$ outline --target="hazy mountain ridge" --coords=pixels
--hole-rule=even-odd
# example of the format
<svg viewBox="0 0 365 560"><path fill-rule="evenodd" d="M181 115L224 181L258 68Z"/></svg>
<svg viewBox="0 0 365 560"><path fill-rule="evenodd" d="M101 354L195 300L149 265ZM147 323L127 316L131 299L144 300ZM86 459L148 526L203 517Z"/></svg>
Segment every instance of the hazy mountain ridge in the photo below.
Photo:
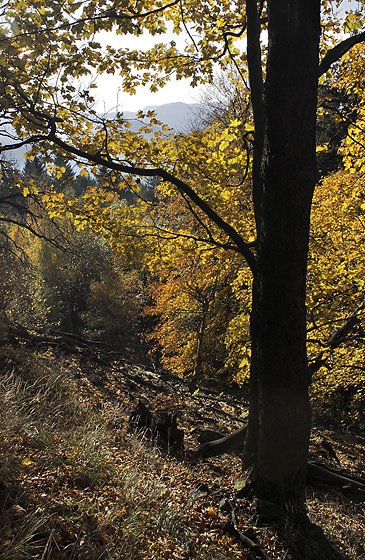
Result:
<svg viewBox="0 0 365 560"><path fill-rule="evenodd" d="M200 104L188 104L181 102L173 102L159 106L153 105L147 106L142 110L145 112L151 110L156 111L157 119L166 124L167 124L177 132L181 132L190 121L194 120L199 112ZM135 118L136 114L135 112L126 111L123 115L127 118Z"/></svg>

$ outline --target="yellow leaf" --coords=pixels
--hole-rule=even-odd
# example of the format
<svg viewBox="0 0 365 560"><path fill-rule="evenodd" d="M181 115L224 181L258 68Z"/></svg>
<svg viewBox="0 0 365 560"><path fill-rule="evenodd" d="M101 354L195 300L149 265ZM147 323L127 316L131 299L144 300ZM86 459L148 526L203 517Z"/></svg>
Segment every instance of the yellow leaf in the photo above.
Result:
<svg viewBox="0 0 365 560"><path fill-rule="evenodd" d="M322 152L327 150L328 146L326 144L323 146L318 146L316 147L316 151L317 153Z"/></svg>

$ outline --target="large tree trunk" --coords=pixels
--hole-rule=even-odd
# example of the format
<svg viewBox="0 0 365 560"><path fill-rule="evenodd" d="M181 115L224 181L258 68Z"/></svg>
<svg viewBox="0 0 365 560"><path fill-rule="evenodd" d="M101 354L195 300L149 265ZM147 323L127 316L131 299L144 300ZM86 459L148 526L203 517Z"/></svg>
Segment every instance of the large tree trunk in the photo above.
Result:
<svg viewBox="0 0 365 560"><path fill-rule="evenodd" d="M268 4L269 30L269 48L264 96L265 128L264 147L259 184L255 189L255 208L257 227L257 253L258 265L253 288L253 306L251 320L252 357L251 374L251 404L245 452L246 465L252 467L251 478L256 496L284 507L286 511L298 515L304 513L304 487L311 422L311 413L308 395L309 377L306 350L306 325L305 288L311 202L316 179L315 142L320 1L316 0L289 0L285 2L270 0Z"/></svg>

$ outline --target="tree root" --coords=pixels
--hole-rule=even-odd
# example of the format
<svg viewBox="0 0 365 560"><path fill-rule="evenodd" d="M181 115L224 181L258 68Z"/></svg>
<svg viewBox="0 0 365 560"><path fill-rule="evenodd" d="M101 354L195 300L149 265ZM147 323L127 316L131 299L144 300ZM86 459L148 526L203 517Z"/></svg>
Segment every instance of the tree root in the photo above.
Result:
<svg viewBox="0 0 365 560"><path fill-rule="evenodd" d="M248 548L258 556L265 560L269 560L269 558L263 549L261 544L255 542L246 534L239 531L235 512L231 504L229 504L230 510L230 517L224 525L223 530L225 533L239 541L242 545Z"/></svg>
<svg viewBox="0 0 365 560"><path fill-rule="evenodd" d="M245 438L246 436L247 424L246 424L232 433L225 436L217 431L210 441L206 440L198 449L198 453L201 457L206 458L220 455L224 453L230 453L233 451L238 452L243 449ZM207 433L203 432L200 437L202 439Z"/></svg>
<svg viewBox="0 0 365 560"><path fill-rule="evenodd" d="M312 483L323 483L332 487L336 487L346 493L351 493L365 497L365 480L361 480L360 478L349 473L344 473L342 469L338 469L316 461L309 461L307 467L307 482Z"/></svg>

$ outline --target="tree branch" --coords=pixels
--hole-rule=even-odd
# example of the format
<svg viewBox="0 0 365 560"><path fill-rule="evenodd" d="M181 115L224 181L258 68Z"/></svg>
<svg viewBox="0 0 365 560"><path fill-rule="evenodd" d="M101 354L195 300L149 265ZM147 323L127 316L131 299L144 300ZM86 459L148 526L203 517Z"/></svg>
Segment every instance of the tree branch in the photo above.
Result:
<svg viewBox="0 0 365 560"><path fill-rule="evenodd" d="M31 121L30 114L38 121L43 121L42 128L48 128L48 134L31 136L30 138L21 141L10 146L0 146L0 152L20 147L26 144L42 141L51 142L65 151L97 165L103 166L114 171L142 177L159 177L163 180L172 184L177 188L179 192L187 196L196 206L202 210L205 214L219 229L225 233L234 244L245 259L253 275L256 273L256 259L249 246L238 232L228 223L203 199L188 184L174 176L163 168L145 168L132 165L127 165L111 160L108 154L104 158L100 153L92 154L68 144L56 135L57 129L57 123L61 119L36 110L31 102L18 84L14 88L26 105L29 115L23 115L26 119Z"/></svg>
<svg viewBox="0 0 365 560"><path fill-rule="evenodd" d="M253 274L255 274L256 268L256 260L249 246L235 229L216 213L212 207L204 200L186 183L174 176L166 170L159 168L144 168L123 164L106 159L98 154L90 154L66 143L55 135L55 122L51 125L52 117L44 115L43 118L50 124L51 130L48 135L36 135L18 143L7 146L0 146L0 152L23 146L29 143L34 143L38 141L50 141L67 152L89 161L88 162L108 168L117 172L126 173L143 177L159 177L163 180L172 184L183 194L187 196L190 200L204 212L208 218L224 232L234 244L237 248L238 252L243 255Z"/></svg>
<svg viewBox="0 0 365 560"><path fill-rule="evenodd" d="M56 248L62 250L63 252L67 252L65 247L60 244L57 240L57 237L51 238L30 225L30 224L24 221L18 221L17 219L3 216L0 216L0 222L16 225L31 232L32 234L38 238L46 241L52 245ZM11 236L5 235L12 242L14 242ZM3 234L4 236L4 232L0 232Z"/></svg>
<svg viewBox="0 0 365 560"><path fill-rule="evenodd" d="M163 180L172 184L182 193L186 195L189 199L205 213L207 217L225 233L234 244L245 259L253 274L255 274L256 268L256 260L254 255L247 244L236 230L215 212L213 208L204 200L186 183L174 176L166 170L159 168L144 168L122 164L105 159L100 154L90 154L68 144L56 136L52 129L48 136L47 140L52 142L59 147L67 152L87 160L92 163L111 169L118 172L145 177L151 177L158 176ZM48 120L52 120L52 117L44 117Z"/></svg>
<svg viewBox="0 0 365 560"><path fill-rule="evenodd" d="M337 348L343 341L347 334L349 334L356 323L358 319L358 314L360 310L364 307L364 301L361 304L357 306L353 312L345 319L342 325L335 330L329 338L322 346L323 346L332 350ZM309 369L312 377L326 362L326 359L323 360L324 350L320 350L314 357L309 360Z"/></svg>
<svg viewBox="0 0 365 560"><path fill-rule="evenodd" d="M78 18L73 21L66 22L52 27L45 26L41 28L37 28L36 30L19 33L13 37L11 37L7 40L15 41L20 37L28 37L38 35L41 33L45 33L56 32L62 30L69 29L76 25L84 23L101 21L108 18L114 18L116 21L125 20L132 22L135 20L140 20L160 13L180 3L181 0L174 0L167 4L146 12L135 12L133 11L129 14L122 12L118 12L112 9L108 9L96 15L90 15L92 16Z"/></svg>
<svg viewBox="0 0 365 560"><path fill-rule="evenodd" d="M318 77L322 76L322 75L328 71L331 65L339 60L355 45L365 41L365 31L363 32L348 38L343 41L328 51L319 65L318 72Z"/></svg>

